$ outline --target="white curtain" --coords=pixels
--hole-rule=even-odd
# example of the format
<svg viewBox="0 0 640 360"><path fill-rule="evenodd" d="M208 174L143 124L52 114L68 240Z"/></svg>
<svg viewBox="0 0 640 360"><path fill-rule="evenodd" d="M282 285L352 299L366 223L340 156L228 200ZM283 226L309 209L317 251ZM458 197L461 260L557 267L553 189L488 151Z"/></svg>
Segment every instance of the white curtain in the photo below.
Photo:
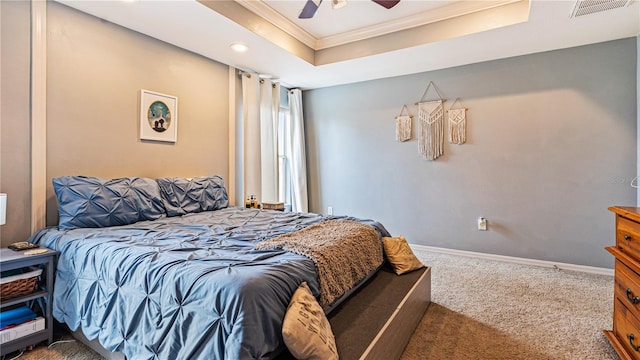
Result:
<svg viewBox="0 0 640 360"><path fill-rule="evenodd" d="M261 84L261 101L260 105L261 141L261 202L276 202L278 199L278 183L277 178L278 174L277 149L277 127L278 115L280 107L280 87L279 83L272 83L265 79Z"/></svg>
<svg viewBox="0 0 640 360"><path fill-rule="evenodd" d="M302 91L298 89L293 89L288 92L290 115L290 125L286 131L287 141L287 152L286 156L289 161L289 166L291 178L291 199L292 211L297 212L308 212L307 178L304 127L302 105Z"/></svg>
<svg viewBox="0 0 640 360"><path fill-rule="evenodd" d="M276 130L279 107L279 85L272 85L271 81L259 79L258 74L242 74L243 107L243 129L244 133L243 140L244 155L243 164L244 175L243 198L254 194L259 202L272 202L277 200L277 149Z"/></svg>

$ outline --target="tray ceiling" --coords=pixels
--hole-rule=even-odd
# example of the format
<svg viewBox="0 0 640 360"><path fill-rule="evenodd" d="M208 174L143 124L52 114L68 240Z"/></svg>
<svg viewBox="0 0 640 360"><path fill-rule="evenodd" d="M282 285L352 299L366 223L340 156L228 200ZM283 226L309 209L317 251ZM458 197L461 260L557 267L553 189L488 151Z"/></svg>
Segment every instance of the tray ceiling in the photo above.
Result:
<svg viewBox="0 0 640 360"><path fill-rule="evenodd" d="M571 17L576 2L566 0L518 0L514 1L486 0L435 1L401 0L397 6L388 10L368 0L349 0L346 7L333 10L329 0L323 1L313 19L304 23L296 17L305 0L201 0L159 1L153 0L125 1L80 1L58 0L60 3L234 67L268 75L281 81L285 86L310 89L422 72L490 60L637 36L640 31L640 5L637 0L619 8L578 17ZM228 46L236 41L246 44L250 49L244 53L236 53Z"/></svg>

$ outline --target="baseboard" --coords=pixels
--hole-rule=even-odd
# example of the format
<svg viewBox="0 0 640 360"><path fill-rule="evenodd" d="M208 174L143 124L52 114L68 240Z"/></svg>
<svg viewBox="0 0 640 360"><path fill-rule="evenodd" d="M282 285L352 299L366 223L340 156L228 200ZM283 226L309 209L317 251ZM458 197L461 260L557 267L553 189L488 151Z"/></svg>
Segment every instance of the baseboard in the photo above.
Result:
<svg viewBox="0 0 640 360"><path fill-rule="evenodd" d="M454 255L493 260L519 264L530 265L563 270L567 270L595 274L613 276L615 270L606 268L594 267L581 265L540 260L491 254L443 248L427 246L415 244L409 244L415 250Z"/></svg>

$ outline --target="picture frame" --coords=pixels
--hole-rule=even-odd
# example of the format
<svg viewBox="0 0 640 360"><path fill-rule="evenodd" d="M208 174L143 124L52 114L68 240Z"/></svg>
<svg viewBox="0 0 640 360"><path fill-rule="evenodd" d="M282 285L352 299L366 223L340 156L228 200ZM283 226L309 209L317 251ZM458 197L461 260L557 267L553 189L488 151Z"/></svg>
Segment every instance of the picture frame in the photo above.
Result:
<svg viewBox="0 0 640 360"><path fill-rule="evenodd" d="M141 140L146 140L168 142L176 143L177 139L178 115L178 97L143 89L140 90L140 131L139 135Z"/></svg>

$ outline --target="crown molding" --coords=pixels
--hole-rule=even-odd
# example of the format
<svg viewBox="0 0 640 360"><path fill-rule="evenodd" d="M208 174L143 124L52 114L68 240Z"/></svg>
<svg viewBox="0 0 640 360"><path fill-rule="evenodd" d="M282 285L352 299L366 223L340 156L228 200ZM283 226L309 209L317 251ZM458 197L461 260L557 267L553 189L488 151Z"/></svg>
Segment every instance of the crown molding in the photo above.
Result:
<svg viewBox="0 0 640 360"><path fill-rule="evenodd" d="M521 1L523 0L491 0L487 1L462 1L423 12L417 13L411 16L369 26L340 34L319 39L317 41L315 50L320 50L346 44L396 32L449 19Z"/></svg>
<svg viewBox="0 0 640 360"><path fill-rule="evenodd" d="M312 35L276 11L261 0L234 0L239 4L258 15L295 38L307 46L317 51L316 44L318 40Z"/></svg>
<svg viewBox="0 0 640 360"><path fill-rule="evenodd" d="M314 50L321 50L396 32L411 28L436 22L517 2L525 0L496 0L474 1L461 1L406 17L370 26L323 38L317 38L274 10L264 0L236 0L237 3L243 6L287 33Z"/></svg>

